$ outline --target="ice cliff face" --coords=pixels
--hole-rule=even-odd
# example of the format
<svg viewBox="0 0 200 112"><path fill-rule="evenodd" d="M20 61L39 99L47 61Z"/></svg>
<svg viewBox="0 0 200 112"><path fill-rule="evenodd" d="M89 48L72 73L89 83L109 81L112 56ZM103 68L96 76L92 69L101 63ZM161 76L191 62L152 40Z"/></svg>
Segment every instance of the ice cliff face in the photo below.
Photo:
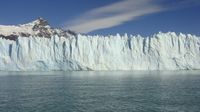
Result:
<svg viewBox="0 0 200 112"><path fill-rule="evenodd" d="M170 70L193 69L200 69L200 38L192 35L177 34L172 32L166 33L160 33L156 34L151 37L146 37L127 35L119 36L121 35L111 36L88 36L80 34L76 35L72 32L69 32L58 29L54 29L50 28L47 24L43 25L37 24L41 22L41 20L36 20L36 21L25 25L17 26L7 26L5 31L5 26L0 26L0 70L7 71L35 71L68 70ZM14 39L9 38L10 35L15 35ZM39 28L35 31L33 27ZM13 30L17 27L18 30ZM21 35L22 33L27 35ZM44 30L43 28L47 28Z"/></svg>

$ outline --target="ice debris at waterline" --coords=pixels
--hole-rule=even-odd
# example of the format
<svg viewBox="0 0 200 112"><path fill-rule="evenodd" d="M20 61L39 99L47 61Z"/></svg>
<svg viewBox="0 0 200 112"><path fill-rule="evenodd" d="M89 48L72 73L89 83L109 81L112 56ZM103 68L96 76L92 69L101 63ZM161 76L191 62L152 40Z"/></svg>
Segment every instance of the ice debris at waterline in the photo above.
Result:
<svg viewBox="0 0 200 112"><path fill-rule="evenodd" d="M0 70L5 71L46 71L61 70L65 71L70 70L171 70L194 69L200 69L200 37L192 35L178 34L172 32L164 33L160 33L156 34L151 37L131 36L124 35L124 36L117 35L115 36L91 36L76 34L70 31L66 31L59 29L55 29L51 28L48 24L41 24L42 18L31 23L23 25L17 26L0 26Z"/></svg>

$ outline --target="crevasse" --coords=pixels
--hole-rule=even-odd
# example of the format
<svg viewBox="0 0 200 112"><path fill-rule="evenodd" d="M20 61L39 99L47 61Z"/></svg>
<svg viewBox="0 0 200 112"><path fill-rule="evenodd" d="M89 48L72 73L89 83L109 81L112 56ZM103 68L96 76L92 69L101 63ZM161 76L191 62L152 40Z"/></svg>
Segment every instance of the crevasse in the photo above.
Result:
<svg viewBox="0 0 200 112"><path fill-rule="evenodd" d="M51 38L31 37L19 37L16 41L8 40L0 38L0 70L5 71L55 71L60 70L64 71L71 70L171 70L200 69L200 41L199 37L192 35L177 34L172 32L167 33L159 33L152 36L151 37L131 36L126 35L122 36L118 35L114 36L89 36L80 34L76 36L64 37L52 36Z"/></svg>

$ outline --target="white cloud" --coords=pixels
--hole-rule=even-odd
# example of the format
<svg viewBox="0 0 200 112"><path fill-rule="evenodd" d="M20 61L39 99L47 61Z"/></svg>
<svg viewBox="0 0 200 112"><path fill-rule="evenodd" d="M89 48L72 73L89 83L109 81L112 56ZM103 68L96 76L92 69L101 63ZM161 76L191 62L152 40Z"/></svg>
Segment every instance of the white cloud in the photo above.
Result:
<svg viewBox="0 0 200 112"><path fill-rule="evenodd" d="M73 30L81 33L88 33L93 31L102 29L109 28L120 25L124 23L135 19L138 17L153 13L159 12L165 10L170 10L170 8L164 8L159 4L156 3L155 0L121 0L121 1L105 6L98 8L92 10L80 16L76 19L65 24L66 27L64 28ZM179 2L179 5L183 6L188 3L193 4L194 1L195 3L199 0L184 0L181 2Z"/></svg>

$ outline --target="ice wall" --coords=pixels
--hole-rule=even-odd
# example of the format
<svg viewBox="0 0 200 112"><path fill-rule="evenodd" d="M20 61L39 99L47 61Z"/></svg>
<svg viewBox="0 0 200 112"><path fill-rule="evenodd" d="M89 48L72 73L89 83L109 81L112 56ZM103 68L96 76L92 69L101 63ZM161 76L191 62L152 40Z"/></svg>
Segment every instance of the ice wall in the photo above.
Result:
<svg viewBox="0 0 200 112"><path fill-rule="evenodd" d="M51 38L31 37L20 37L15 41L8 40L0 38L0 70L7 71L44 71L61 70L65 71L70 70L170 70L193 69L200 69L200 38L192 35L177 34L170 32L168 33L160 33L156 34L151 37L131 36L124 35L124 36L117 35L115 36L92 36L80 35L68 37L69 38L64 37L52 36Z"/></svg>

